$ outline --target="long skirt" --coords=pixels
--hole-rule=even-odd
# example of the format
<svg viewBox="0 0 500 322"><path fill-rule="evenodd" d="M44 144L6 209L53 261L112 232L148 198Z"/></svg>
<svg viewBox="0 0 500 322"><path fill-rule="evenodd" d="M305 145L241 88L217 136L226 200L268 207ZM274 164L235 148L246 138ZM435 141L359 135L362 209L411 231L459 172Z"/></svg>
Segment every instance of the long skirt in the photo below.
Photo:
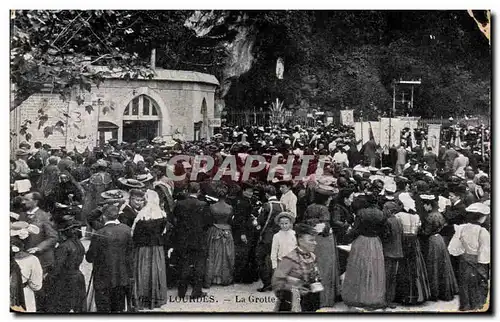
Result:
<svg viewBox="0 0 500 322"><path fill-rule="evenodd" d="M339 294L340 284L340 278L338 264L338 258L336 245L336 241L334 235L331 235L326 237L322 236L317 236L316 239L317 244L315 249L315 253L322 285L323 285L324 289L321 293L320 298L320 307L333 307L336 299Z"/></svg>
<svg viewBox="0 0 500 322"><path fill-rule="evenodd" d="M162 246L148 246L136 248L134 254L134 294L137 310L158 308L167 302L167 288L166 271L164 247Z"/></svg>
<svg viewBox="0 0 500 322"><path fill-rule="evenodd" d="M421 251L419 239L416 235L403 235L402 243L403 249L403 256L405 257L400 260L400 266L398 270L395 302L412 305L415 304L422 303L428 300L430 296L430 292L426 266Z"/></svg>
<svg viewBox="0 0 500 322"><path fill-rule="evenodd" d="M429 237L427 244L426 259L426 265L428 276L430 291L430 300L435 301L440 300L447 301L451 301L458 292L458 287L448 251L441 235L436 234Z"/></svg>
<svg viewBox="0 0 500 322"><path fill-rule="evenodd" d="M205 285L209 286L213 284L220 285L229 285L233 283L234 268L235 262L234 242L230 226L222 225L217 225L220 227L213 226L208 229L208 254L205 279Z"/></svg>
<svg viewBox="0 0 500 322"><path fill-rule="evenodd" d="M342 298L345 304L349 306L368 308L381 308L386 306L386 288L384 258L382 244L379 237L358 236L352 244L348 259L344 280L342 287Z"/></svg>
<svg viewBox="0 0 500 322"><path fill-rule="evenodd" d="M66 272L58 276L46 279L47 285L45 285L47 292L47 312L53 313L64 313L72 311L77 313L86 311L86 292L84 275L79 270L71 272Z"/></svg>
<svg viewBox="0 0 500 322"><path fill-rule="evenodd" d="M487 301L489 285L488 287L489 274L488 265L477 263L477 256L473 256L466 254L459 257L459 273L460 271L459 280L460 278L459 287L459 294L460 304L459 308L461 311L480 310L486 310L485 305Z"/></svg>

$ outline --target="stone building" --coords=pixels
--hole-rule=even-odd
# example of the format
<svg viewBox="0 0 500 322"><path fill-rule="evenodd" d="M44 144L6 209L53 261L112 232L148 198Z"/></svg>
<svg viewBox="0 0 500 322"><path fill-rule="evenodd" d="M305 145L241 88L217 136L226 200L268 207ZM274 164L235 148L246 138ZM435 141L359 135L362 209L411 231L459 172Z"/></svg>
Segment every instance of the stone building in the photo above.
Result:
<svg viewBox="0 0 500 322"><path fill-rule="evenodd" d="M19 133L22 128L31 135L29 144L38 141L49 144L53 147L65 146L69 150L76 148L80 151L97 146L112 138L122 142L134 142L140 139L152 139L158 136L178 136L186 140L191 140L212 136L214 126L219 126L219 119L214 117L214 94L219 83L215 76L198 72L158 69L155 69L156 75L151 79L124 80L117 74L111 74L98 88L93 86L90 93L76 90L70 99L63 101L57 94L38 93L31 96L15 109L10 112L10 118L11 138L11 149L15 149L21 141L26 141L25 135ZM48 120L44 122L39 120L41 115L48 115ZM104 71L105 67L94 67Z"/></svg>

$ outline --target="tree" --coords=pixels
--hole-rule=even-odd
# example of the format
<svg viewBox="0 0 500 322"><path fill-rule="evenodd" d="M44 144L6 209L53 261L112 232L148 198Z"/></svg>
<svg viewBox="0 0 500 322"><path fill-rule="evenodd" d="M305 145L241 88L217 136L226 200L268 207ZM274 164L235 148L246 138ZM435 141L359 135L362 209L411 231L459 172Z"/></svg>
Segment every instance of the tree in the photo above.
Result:
<svg viewBox="0 0 500 322"><path fill-rule="evenodd" d="M14 103L11 109L16 107L32 94L44 90L59 94L64 98L70 97L73 88L78 87L83 91L90 91L92 84L99 86L107 72L103 71L94 71L90 66L97 63L107 66L112 70L122 72L125 78L134 78L152 76L147 69L147 61L141 60L137 53L125 51L123 45L134 32L133 26L140 20L125 11L101 10L90 11L62 10L33 10L29 11L17 10L12 12L11 23L11 82L14 86Z"/></svg>

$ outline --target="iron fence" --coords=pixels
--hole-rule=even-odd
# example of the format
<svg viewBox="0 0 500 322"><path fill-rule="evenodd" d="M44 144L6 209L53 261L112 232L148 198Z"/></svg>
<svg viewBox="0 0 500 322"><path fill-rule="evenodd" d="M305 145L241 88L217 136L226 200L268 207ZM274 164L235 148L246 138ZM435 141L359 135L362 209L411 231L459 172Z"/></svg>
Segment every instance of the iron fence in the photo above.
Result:
<svg viewBox="0 0 500 322"><path fill-rule="evenodd" d="M272 125L272 117L270 112L264 111L259 111L254 113L249 111L234 111L229 113L223 118L226 126L268 126ZM486 126L490 126L491 118L487 116L479 116L466 119L464 118L451 120L443 118L423 119L418 120L418 126L425 128L429 124L440 124L445 127L455 124L465 124L473 126L479 126L483 124ZM326 123L326 117L320 117L294 116L292 111L285 111L284 120L284 124L296 125L300 125L304 127L310 127L318 125L318 120ZM340 121L339 117L333 117L333 125L340 125Z"/></svg>

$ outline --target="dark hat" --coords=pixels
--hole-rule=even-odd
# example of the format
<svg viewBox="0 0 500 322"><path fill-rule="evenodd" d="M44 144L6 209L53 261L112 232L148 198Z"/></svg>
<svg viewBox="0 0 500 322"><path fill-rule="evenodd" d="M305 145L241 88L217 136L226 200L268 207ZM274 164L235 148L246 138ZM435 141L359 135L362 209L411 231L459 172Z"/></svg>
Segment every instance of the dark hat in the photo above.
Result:
<svg viewBox="0 0 500 322"><path fill-rule="evenodd" d="M429 186L428 185L425 181L420 180L415 183L415 186L418 192L421 193L427 192L429 190Z"/></svg>
<svg viewBox="0 0 500 322"><path fill-rule="evenodd" d="M28 151L24 149L18 149L15 154L17 155L15 156L26 156L30 154L29 151Z"/></svg>
<svg viewBox="0 0 500 322"><path fill-rule="evenodd" d="M253 184L251 182L247 181L243 182L242 182L241 186L242 190L249 189L253 189L255 188Z"/></svg>
<svg viewBox="0 0 500 322"><path fill-rule="evenodd" d="M278 226L279 224L279 220L284 217L288 218L291 221L292 225L295 221L295 217L293 213L289 212L280 212L275 218L275 222Z"/></svg>
<svg viewBox="0 0 500 322"><path fill-rule="evenodd" d="M451 183L449 184L448 185L448 191L453 193L456 194L461 195L465 194L466 190L466 186L462 184L458 183Z"/></svg>
<svg viewBox="0 0 500 322"><path fill-rule="evenodd" d="M78 228L83 226L83 223L80 222L75 219L74 216L70 215L65 215L57 222L57 227L59 231L63 231L68 230L74 228Z"/></svg>
<svg viewBox="0 0 500 322"><path fill-rule="evenodd" d="M308 225L306 224L300 223L294 226L294 230L298 238L304 235L309 235L316 236L317 234L317 233L313 226Z"/></svg>

